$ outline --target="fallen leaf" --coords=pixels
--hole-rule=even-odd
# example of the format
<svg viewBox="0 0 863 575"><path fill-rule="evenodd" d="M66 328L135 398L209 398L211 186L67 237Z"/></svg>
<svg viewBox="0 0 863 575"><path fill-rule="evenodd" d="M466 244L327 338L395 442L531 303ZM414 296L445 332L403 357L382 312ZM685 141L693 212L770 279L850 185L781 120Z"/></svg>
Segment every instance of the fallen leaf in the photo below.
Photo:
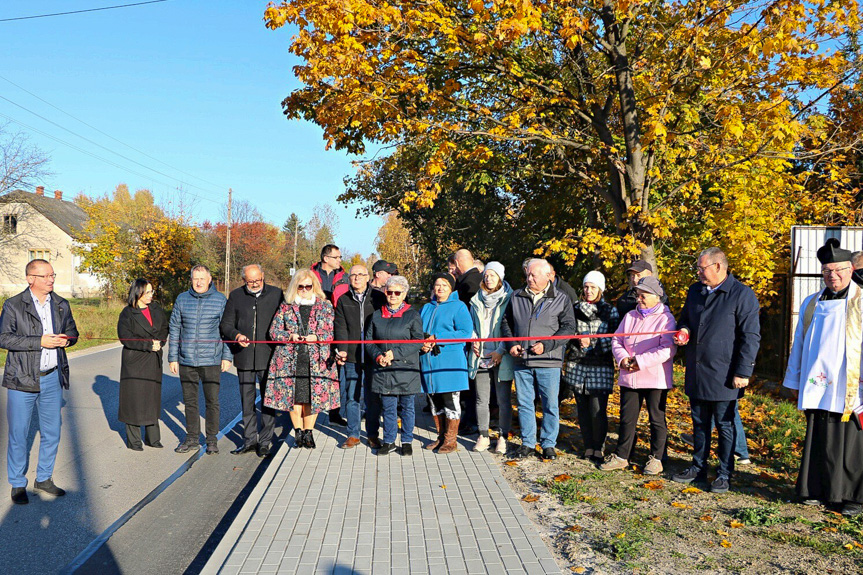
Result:
<svg viewBox="0 0 863 575"><path fill-rule="evenodd" d="M233 471L238 471L244 469L241 467L233 467Z"/></svg>
<svg viewBox="0 0 863 575"><path fill-rule="evenodd" d="M658 490L663 489L664 485L662 480L655 480L654 481L650 481L643 484L642 486L647 489L652 490Z"/></svg>
<svg viewBox="0 0 863 575"><path fill-rule="evenodd" d="M700 517L700 520L704 522L709 522L713 520L713 517L709 515L704 515Z"/></svg>
<svg viewBox="0 0 863 575"><path fill-rule="evenodd" d="M733 545L728 541L724 539L723 539L720 544L722 547L729 548Z"/></svg>
<svg viewBox="0 0 863 575"><path fill-rule="evenodd" d="M823 527L822 530L826 532L835 533L839 530L838 529L834 527Z"/></svg>
<svg viewBox="0 0 863 575"><path fill-rule="evenodd" d="M650 499L646 497L642 497L637 499L640 501L645 502L650 501Z"/></svg>
<svg viewBox="0 0 863 575"><path fill-rule="evenodd" d="M729 533L722 530L716 530L716 534L722 536L722 537L726 537L729 536Z"/></svg>
<svg viewBox="0 0 863 575"><path fill-rule="evenodd" d="M781 478L778 474L766 471L761 471L759 475L760 478L764 479L773 480L777 480Z"/></svg>
<svg viewBox="0 0 863 575"><path fill-rule="evenodd" d="M535 502L539 500L539 496L534 494L530 494L523 496L522 501L527 502Z"/></svg>
<svg viewBox="0 0 863 575"><path fill-rule="evenodd" d="M578 533L583 531L582 527L578 525L573 525L566 528L565 531Z"/></svg>
<svg viewBox="0 0 863 575"><path fill-rule="evenodd" d="M619 539L622 539L626 537L626 533L624 532L620 533L617 533L615 537Z"/></svg>
<svg viewBox="0 0 863 575"><path fill-rule="evenodd" d="M688 487L682 490L683 495L684 494L693 494L702 493L702 490L696 487Z"/></svg>
<svg viewBox="0 0 863 575"><path fill-rule="evenodd" d="M848 550L853 550L854 548L854 546L850 543L846 544L843 547Z"/></svg>
<svg viewBox="0 0 863 575"><path fill-rule="evenodd" d="M510 466L517 466L518 464L519 463L515 460L507 460L509 461L505 461L505 465Z"/></svg>
<svg viewBox="0 0 863 575"><path fill-rule="evenodd" d="M862 545L856 541L852 541L852 544L857 548L863 548L863 545Z"/></svg>
<svg viewBox="0 0 863 575"><path fill-rule="evenodd" d="M440 488L445 489L447 488L446 485L440 485Z"/></svg>
<svg viewBox="0 0 863 575"><path fill-rule="evenodd" d="M571 567L571 570L572 572L582 574L580 573L585 573L586 569L583 567Z"/></svg>
<svg viewBox="0 0 863 575"><path fill-rule="evenodd" d="M663 519L659 516L653 516L655 517L651 517L650 520L656 522L661 522L662 520Z"/></svg>
<svg viewBox="0 0 863 575"><path fill-rule="evenodd" d="M557 482L563 482L568 480L571 479L571 476L566 474L561 474L554 477L554 481Z"/></svg>
<svg viewBox="0 0 863 575"><path fill-rule="evenodd" d="M678 502L673 502L670 504L674 507L682 509L692 509L692 506L690 505Z"/></svg>
<svg viewBox="0 0 863 575"><path fill-rule="evenodd" d="M732 528L741 528L745 525L743 523L735 520L731 520L728 525Z"/></svg>

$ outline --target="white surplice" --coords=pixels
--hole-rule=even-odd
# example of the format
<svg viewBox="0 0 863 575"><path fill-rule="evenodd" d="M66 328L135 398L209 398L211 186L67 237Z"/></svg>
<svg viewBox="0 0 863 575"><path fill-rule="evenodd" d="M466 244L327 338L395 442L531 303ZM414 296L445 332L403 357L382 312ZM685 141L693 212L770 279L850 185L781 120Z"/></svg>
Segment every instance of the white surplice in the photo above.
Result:
<svg viewBox="0 0 863 575"><path fill-rule="evenodd" d="M804 312L811 299L820 297L820 291L806 298L801 306L791 352L783 384L787 388L799 390L798 405L799 410L818 409L838 413L844 413L847 375L845 354L846 336L846 311L847 299L817 301L809 330L803 335ZM847 297L851 298L854 290L860 289L852 281ZM852 408L862 405L859 391Z"/></svg>

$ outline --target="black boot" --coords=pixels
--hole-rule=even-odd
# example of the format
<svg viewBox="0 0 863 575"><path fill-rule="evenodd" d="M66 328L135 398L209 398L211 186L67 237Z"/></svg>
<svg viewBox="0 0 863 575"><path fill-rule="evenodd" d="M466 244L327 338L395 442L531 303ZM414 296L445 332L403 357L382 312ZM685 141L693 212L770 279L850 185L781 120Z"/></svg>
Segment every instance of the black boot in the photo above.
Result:
<svg viewBox="0 0 863 575"><path fill-rule="evenodd" d="M313 432L310 428L309 430L305 430L304 435L305 439L304 446L309 449L315 449L316 445L313 436Z"/></svg>
<svg viewBox="0 0 863 575"><path fill-rule="evenodd" d="M295 428L295 448L301 448L305 447L305 435L304 431L300 428Z"/></svg>

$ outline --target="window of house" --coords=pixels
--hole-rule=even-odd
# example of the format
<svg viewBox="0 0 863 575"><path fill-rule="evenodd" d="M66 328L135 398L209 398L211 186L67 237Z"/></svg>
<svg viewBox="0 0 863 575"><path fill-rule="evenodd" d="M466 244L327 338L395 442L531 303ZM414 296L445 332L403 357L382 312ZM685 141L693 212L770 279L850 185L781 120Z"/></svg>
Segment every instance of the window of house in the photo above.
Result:
<svg viewBox="0 0 863 575"><path fill-rule="evenodd" d="M43 259L50 262L51 260L51 249L36 249L34 250L29 250L29 260L38 259Z"/></svg>
<svg viewBox="0 0 863 575"><path fill-rule="evenodd" d="M10 234L17 234L17 217L13 215L3 215L3 233Z"/></svg>

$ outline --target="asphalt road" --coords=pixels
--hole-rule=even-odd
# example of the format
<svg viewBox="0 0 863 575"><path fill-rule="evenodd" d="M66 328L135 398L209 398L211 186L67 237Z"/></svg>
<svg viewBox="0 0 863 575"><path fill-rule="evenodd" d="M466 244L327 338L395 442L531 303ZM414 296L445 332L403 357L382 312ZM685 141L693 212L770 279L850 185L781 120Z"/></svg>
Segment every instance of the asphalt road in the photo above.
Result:
<svg viewBox="0 0 863 575"><path fill-rule="evenodd" d="M3 572L27 574L61 573L93 540L190 460L189 454L175 454L173 448L185 437L182 395L178 377L166 372L163 379L161 428L163 449L146 448L142 453L125 448L123 424L117 421L120 346L109 346L80 352L70 356L71 386L64 394L62 435L54 476L55 483L67 490L66 497L56 498L32 491L38 454L38 418L34 416L31 428L32 447L28 474L30 505L14 506L8 495L0 497L0 555L3 559ZM221 454L197 459L184 474L129 520L77 571L83 573L170 573L195 572L195 565L206 559L207 550L218 542L219 533L230 523L232 508L238 508L260 472L261 460L253 455L233 456L228 451L242 441L235 426L219 443ZM220 430L233 420L241 409L236 377L233 373L222 374ZM0 455L6 454L7 430L5 425L0 426ZM6 392L0 392L0 418L6 419ZM6 480L6 466L0 463L0 484L10 489ZM203 395L198 402L204 415Z"/></svg>

